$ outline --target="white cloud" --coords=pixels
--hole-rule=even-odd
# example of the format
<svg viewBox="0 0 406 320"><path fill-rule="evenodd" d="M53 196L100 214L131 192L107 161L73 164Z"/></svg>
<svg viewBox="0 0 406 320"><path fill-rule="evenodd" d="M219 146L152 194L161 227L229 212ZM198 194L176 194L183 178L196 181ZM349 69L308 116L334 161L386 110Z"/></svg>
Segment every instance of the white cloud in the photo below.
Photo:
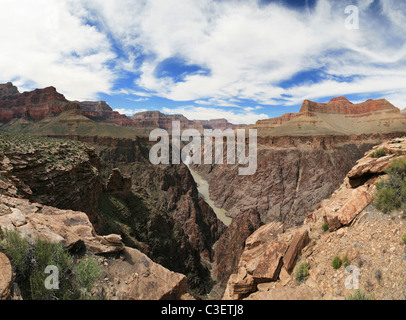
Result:
<svg viewBox="0 0 406 320"><path fill-rule="evenodd" d="M396 32L397 41L404 43L406 38L404 33L405 5L394 1L382 1L382 14L391 21L384 25L378 11L371 15L368 10L373 0L356 0L361 12L360 30L347 30L344 23L346 18L344 11L346 4L337 1L319 0L314 10L300 11L286 8L277 3L259 7L257 1L162 0L130 2L126 0L120 0L115 2L87 1L88 6L99 12L109 31L128 48L141 48L148 58L139 65L140 77L136 84L163 97L178 101L196 100L202 104L211 99L218 102L227 101L231 98L250 99L262 104L280 104L284 94L291 94L291 90L280 89L279 82L290 78L299 72L323 67L327 73L351 71L367 78L377 70L372 64L405 64L406 45L401 49L394 43L388 46L387 33L401 28L402 32ZM181 82L175 82L170 78L156 78L155 69L159 63L174 56L182 57L187 63L199 65L209 70L210 74L195 74L188 76ZM297 89L303 94L294 94L294 100L307 96L319 97L323 92L313 95L317 87L321 90L331 82L328 78L325 83L311 85L307 83ZM354 80L355 86L364 92L364 82ZM338 85L343 89L347 89L346 85ZM376 29L382 24L383 30Z"/></svg>
<svg viewBox="0 0 406 320"><path fill-rule="evenodd" d="M225 119L234 124L252 124L261 119L266 119L269 117L264 114L258 114L251 112L237 112L216 108L205 107L197 106L182 106L184 107L170 108L162 108L162 113L173 114L181 114L190 120L200 120Z"/></svg>
<svg viewBox="0 0 406 320"><path fill-rule="evenodd" d="M355 0L351 2L360 8L360 30L347 30L344 23L347 16L344 12L347 3L331 0L318 0L314 10L295 10L282 6L280 2L259 6L257 0L232 0L224 1L202 0L67 0L17 1L3 0L3 6L8 9L0 11L0 27L8 32L0 33L0 42L5 50L0 51L0 80L6 81L13 80L24 87L53 85L70 97L81 100L90 99L100 91L114 94L137 95L140 99L156 96L178 101L194 101L202 106L247 108L248 113L256 112L243 104L243 100L251 100L263 105L299 105L303 99L316 99L328 96L362 93L385 93L403 97L406 79L406 36L404 29L406 18L406 6L402 1L380 0L381 11L372 11L373 0ZM200 66L210 72L189 74L179 83L169 77L157 78L156 68L163 61L173 57L182 58L187 64ZM322 69L324 79L314 82L296 82L289 88L282 88L279 82L290 79L299 72ZM111 91L112 83L125 72L133 73L136 86ZM113 44L120 46L120 55L115 57ZM87 25L90 20L98 28Z"/></svg>
<svg viewBox="0 0 406 320"><path fill-rule="evenodd" d="M23 88L30 89L52 85L69 98L77 100L84 100L95 98L97 92L108 92L115 78L114 74L105 64L116 57L110 49L110 45L105 35L100 33L93 27L83 24L81 20L70 13L65 2L61 0L44 0L36 1L24 0L18 1L2 0L0 14L0 41L2 49L0 51L0 81L12 81Z"/></svg>

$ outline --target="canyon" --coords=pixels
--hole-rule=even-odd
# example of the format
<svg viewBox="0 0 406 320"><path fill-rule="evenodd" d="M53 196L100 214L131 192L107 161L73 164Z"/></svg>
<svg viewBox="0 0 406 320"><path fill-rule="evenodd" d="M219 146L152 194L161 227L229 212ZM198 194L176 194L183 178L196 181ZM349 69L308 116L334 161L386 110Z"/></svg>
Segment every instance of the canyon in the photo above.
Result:
<svg viewBox="0 0 406 320"><path fill-rule="evenodd" d="M0 220L0 228L19 228L28 225L33 234L36 224L30 222L31 214L49 211L80 216L90 233L80 240L66 242L66 249L88 247L102 257L107 265L105 271L117 294L109 292L110 298L137 299L188 298L208 299L253 297L274 285L280 287L280 277L290 278L297 256L315 237L304 227L325 200L335 194L358 161L376 145L406 135L406 119L398 109L385 100L371 100L355 105L342 96L323 104L305 100L299 113L261 121L254 125L242 126L231 124L225 119L201 121L190 120L181 115L165 115L157 111L139 113L130 118L115 111L105 102L90 102L68 101L52 87L21 93L11 83L0 85L1 176L0 183L1 202L9 208L19 208L25 219L19 214L22 226L7 208ZM238 165L152 165L148 157L152 144L147 137L150 130L160 128L171 131L172 121L180 121L182 129L233 129L242 128L258 130L258 170L253 176L238 176ZM63 226L45 218L40 221L55 239L66 240L61 230L68 230L72 227L66 218ZM242 270L251 249L261 253L257 269ZM91 247L91 243L109 243L112 251L120 252L119 259L104 255L110 250ZM279 263L267 265L274 258L285 260L289 269L280 273ZM152 279L148 272L152 267L167 281L160 281L158 276ZM134 287L125 286L123 279L130 279L133 274L149 275L126 281ZM218 208L224 216L221 221L216 214ZM151 279L154 290L146 290ZM281 239L276 245L272 240L279 235ZM127 262L132 260L137 262L132 267Z"/></svg>

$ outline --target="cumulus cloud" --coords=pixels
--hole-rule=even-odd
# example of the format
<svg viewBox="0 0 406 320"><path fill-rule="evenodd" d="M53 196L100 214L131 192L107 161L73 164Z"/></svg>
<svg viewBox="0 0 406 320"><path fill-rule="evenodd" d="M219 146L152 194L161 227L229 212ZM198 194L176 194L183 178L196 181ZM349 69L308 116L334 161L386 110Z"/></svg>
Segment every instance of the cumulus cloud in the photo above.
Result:
<svg viewBox="0 0 406 320"><path fill-rule="evenodd" d="M95 1L86 1L87 7L97 11L107 29L130 51L134 48L141 48L145 58L135 66L141 75L136 80L137 86L171 100L184 101L211 99L222 101L232 98L253 100L262 104L291 104L306 98L338 94L372 92L369 86L371 82L363 78L370 77L379 78L377 83L398 81L404 73L406 46L398 46L405 43L404 26L406 7L398 1L380 1L378 8L370 9L374 2L370 0L352 1L360 10L360 30L349 30L345 28L346 15L344 11L347 4L340 1L318 0L313 10L299 10L283 6L281 1L260 6L258 1L161 0L135 2L121 0L113 2ZM188 64L198 65L211 71L203 74L196 73L188 75L181 82L169 77L157 77L156 68L163 60L179 56ZM305 83L289 88L282 88L279 83L292 77L297 73L313 69L323 69L325 74L337 77L349 75L358 77L343 84L328 77L322 78L316 83ZM381 74L381 70L391 69L395 74ZM392 33L393 41L388 42L388 33ZM286 100L285 95L291 96Z"/></svg>
<svg viewBox="0 0 406 320"><path fill-rule="evenodd" d="M225 111L224 107L244 108L248 115L263 116L243 103L250 100L251 105L289 106L299 104L304 100L351 94L368 94L396 97L396 102L405 106L406 60L406 36L404 29L406 18L406 5L400 0L354 0L350 2L359 8L359 30L348 30L345 26L347 3L333 0L317 0L315 6L306 10L283 5L283 1L265 3L255 0L230 0L224 1L202 0L87 0L27 1L19 2L4 0L8 9L0 12L0 26L9 31L0 35L1 46L8 48L0 53L0 79L14 80L23 85L56 85L77 99L94 97L100 91L115 94L134 95L140 98L159 97L179 102L193 102L202 107L201 112L218 110L218 118L224 111L228 117L241 116L238 112ZM176 77L169 72L157 72L163 64L172 59L183 62L184 67L177 65ZM115 81L124 75L132 74L133 82L119 89ZM192 65L194 72L186 72Z"/></svg>
<svg viewBox="0 0 406 320"><path fill-rule="evenodd" d="M0 17L0 41L1 45L0 56L0 78L1 82L12 81L23 90L33 89L39 87L54 86L69 98L80 100L85 100L95 98L98 92L109 92L116 76L113 71L109 69L108 63L116 57L110 47L110 43L105 35L97 31L94 27L84 24L81 19L72 14L68 9L67 2L60 0L41 0L37 1L23 0L19 1L3 0L1 4Z"/></svg>

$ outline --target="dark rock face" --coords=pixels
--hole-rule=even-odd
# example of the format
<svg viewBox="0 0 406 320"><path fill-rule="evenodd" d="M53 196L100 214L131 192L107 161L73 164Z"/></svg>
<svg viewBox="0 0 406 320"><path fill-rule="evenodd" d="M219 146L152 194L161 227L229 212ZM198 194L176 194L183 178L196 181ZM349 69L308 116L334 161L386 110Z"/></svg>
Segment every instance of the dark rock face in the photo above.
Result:
<svg viewBox="0 0 406 320"><path fill-rule="evenodd" d="M0 148L0 157L2 161L0 168L2 175L9 183L3 194L25 198L35 202L61 209L68 209L87 213L93 223L98 223L97 208L98 199L102 192L102 183L99 175L100 163L94 149L84 144L74 144L55 139L47 140L40 138L27 142L23 136L18 136L10 146Z"/></svg>
<svg viewBox="0 0 406 320"><path fill-rule="evenodd" d="M5 84L0 84L0 99L4 97L16 95L18 95L20 94L17 87L16 87L10 82L9 82Z"/></svg>
<svg viewBox="0 0 406 320"><path fill-rule="evenodd" d="M338 136L300 137L269 137L258 140L258 169L254 176L238 176L238 166L220 165L202 165L196 168L210 183L210 195L216 206L225 208L229 216L236 217L252 208L258 212L262 223L269 223L275 221L283 222L286 227L302 225L307 213L311 212L318 203L329 196L339 185L358 159L362 157L365 152L390 135L381 135L360 138L347 136L343 139Z"/></svg>
<svg viewBox="0 0 406 320"><path fill-rule="evenodd" d="M110 180L111 188L107 188L100 199L99 204L99 214L101 222L97 229L99 234L108 234L112 233L121 234L126 245L137 248L156 262L171 270L188 275L188 284L200 293L204 292L205 282L210 281L210 272L205 264L213 259L213 245L225 230L225 226L216 216L212 209L199 197L197 188L189 169L184 165L152 165L149 161L149 141L141 139L115 139L107 137L82 137L72 136L67 138L86 142L94 146L100 158L101 164L101 176L105 181ZM131 177L132 190L128 196L124 197L119 194L114 194L116 187L111 183L115 180L114 175L121 181L118 174L111 171L118 168L123 177Z"/></svg>
<svg viewBox="0 0 406 320"><path fill-rule="evenodd" d="M123 177L120 170L118 168L114 168L116 169L113 169L106 186L106 192L117 196L121 198L125 198L129 195L131 188L131 177Z"/></svg>
<svg viewBox="0 0 406 320"><path fill-rule="evenodd" d="M216 244L214 260L216 266L214 272L218 280L224 288L231 274L235 273L238 269L238 265L240 258L245 246L245 242L248 237L262 225L258 214L253 210L249 210L235 218Z"/></svg>

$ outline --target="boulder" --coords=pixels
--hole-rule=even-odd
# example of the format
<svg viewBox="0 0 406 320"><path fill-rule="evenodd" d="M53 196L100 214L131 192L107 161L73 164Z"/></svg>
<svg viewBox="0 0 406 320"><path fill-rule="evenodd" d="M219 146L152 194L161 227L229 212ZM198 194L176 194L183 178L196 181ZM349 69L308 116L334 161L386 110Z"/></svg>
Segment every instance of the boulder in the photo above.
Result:
<svg viewBox="0 0 406 320"><path fill-rule="evenodd" d="M13 273L11 264L9 260L6 255L0 252L0 300L6 300L10 298L11 291L13 283Z"/></svg>
<svg viewBox="0 0 406 320"><path fill-rule="evenodd" d="M111 260L105 268L106 279L110 279L106 289L108 294L108 299L133 300L176 300L181 298L187 291L187 280L184 275L170 271L162 266L155 263L139 251L131 248L125 248L122 253L121 259Z"/></svg>
<svg viewBox="0 0 406 320"><path fill-rule="evenodd" d="M287 245L283 243L279 242L272 242L267 248L259 263L254 271L253 276L257 283L275 281L277 280L283 264L283 259L287 249Z"/></svg>
<svg viewBox="0 0 406 320"><path fill-rule="evenodd" d="M303 231L298 231L294 236L292 240L289 245L288 249L283 257L283 265L286 271L291 272L293 269L296 263L297 258L303 248L307 245L309 241L309 237L307 229Z"/></svg>

